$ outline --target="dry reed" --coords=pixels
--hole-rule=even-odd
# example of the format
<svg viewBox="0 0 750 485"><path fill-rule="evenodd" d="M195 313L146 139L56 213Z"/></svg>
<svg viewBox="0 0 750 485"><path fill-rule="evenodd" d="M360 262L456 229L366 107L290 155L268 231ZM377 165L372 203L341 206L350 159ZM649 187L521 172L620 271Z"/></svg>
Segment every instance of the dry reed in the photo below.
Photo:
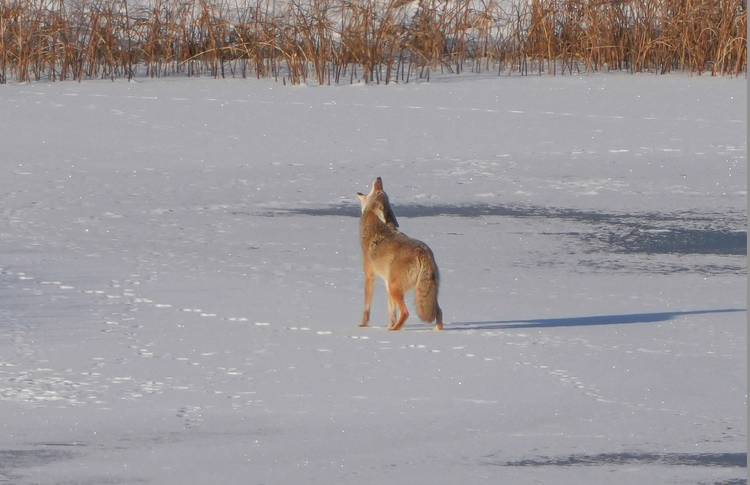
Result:
<svg viewBox="0 0 750 485"><path fill-rule="evenodd" d="M130 0L0 0L0 82L106 78L131 78L136 75L156 77L175 75L226 77L271 77L295 84L309 81L324 83L408 81L413 76L429 78L431 72L483 71L561 74L604 69L662 73L673 71L735 76L747 71L747 0Z"/></svg>

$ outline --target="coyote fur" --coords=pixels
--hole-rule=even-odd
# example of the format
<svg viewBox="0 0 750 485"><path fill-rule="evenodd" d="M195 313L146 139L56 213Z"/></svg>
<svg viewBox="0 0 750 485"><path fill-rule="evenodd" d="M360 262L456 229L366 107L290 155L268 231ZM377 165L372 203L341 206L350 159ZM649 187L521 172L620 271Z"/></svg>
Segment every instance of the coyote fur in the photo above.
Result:
<svg viewBox="0 0 750 485"><path fill-rule="evenodd" d="M363 319L359 326L367 326L370 318L370 309L376 275L381 277L385 282L388 300L390 322L387 330L400 330L409 316L403 295L410 290L415 288L415 301L419 318L428 323L436 320L433 330L442 330L442 311L438 304L439 272L432 252L426 244L403 234L397 229L398 223L392 210L387 196L383 189L382 180L378 177L373 183L371 191L366 195L358 193L362 211L360 222L360 231L365 279L365 299Z"/></svg>

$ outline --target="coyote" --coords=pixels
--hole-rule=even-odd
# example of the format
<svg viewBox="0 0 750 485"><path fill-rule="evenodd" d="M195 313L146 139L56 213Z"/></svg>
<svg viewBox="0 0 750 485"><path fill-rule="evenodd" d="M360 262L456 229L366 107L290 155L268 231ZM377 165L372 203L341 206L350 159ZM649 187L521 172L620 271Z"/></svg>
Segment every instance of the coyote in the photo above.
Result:
<svg viewBox="0 0 750 485"><path fill-rule="evenodd" d="M365 302L363 319L359 326L363 327L369 325L370 309L376 275L380 276L385 282L388 300L390 322L387 330L400 330L409 315L404 300L404 293L415 288L415 301L419 317L426 322L437 321L433 330L442 330L442 312L437 301L439 281L439 272L432 252L428 246L422 242L408 237L397 229L398 223L383 189L382 180L378 177L373 183L371 191L366 195L358 193L361 205L360 234L363 253L363 264L365 275Z"/></svg>

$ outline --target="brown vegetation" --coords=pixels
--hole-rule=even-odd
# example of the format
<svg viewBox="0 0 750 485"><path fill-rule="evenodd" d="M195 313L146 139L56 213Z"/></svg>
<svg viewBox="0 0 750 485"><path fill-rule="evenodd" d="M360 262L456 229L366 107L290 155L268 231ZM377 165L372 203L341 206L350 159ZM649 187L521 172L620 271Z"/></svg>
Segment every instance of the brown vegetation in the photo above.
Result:
<svg viewBox="0 0 750 485"><path fill-rule="evenodd" d="M747 71L747 0L257 0L0 0L0 82L104 78L130 78L138 74L157 77L177 74L244 77L273 77L292 84L311 80L318 83L406 81L415 76L429 78L430 71L483 71L560 74L605 69L663 73L674 71L734 75Z"/></svg>

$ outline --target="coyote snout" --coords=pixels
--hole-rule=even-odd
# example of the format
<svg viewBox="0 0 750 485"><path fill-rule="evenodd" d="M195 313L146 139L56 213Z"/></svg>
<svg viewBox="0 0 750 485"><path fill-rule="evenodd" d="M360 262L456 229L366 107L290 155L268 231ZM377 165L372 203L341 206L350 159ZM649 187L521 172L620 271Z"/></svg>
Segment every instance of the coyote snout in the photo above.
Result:
<svg viewBox="0 0 750 485"><path fill-rule="evenodd" d="M360 231L365 277L365 302L363 319L359 326L367 326L370 318L370 309L376 275L380 276L385 282L388 300L390 322L387 330L400 330L409 315L404 300L404 294L410 290L415 288L415 301L419 317L426 322L437 321L433 330L442 330L442 312L437 301L439 282L439 272L432 252L428 246L422 242L408 237L397 229L398 223L383 189L382 180L378 177L373 183L371 191L366 195L358 193L362 210L360 222Z"/></svg>

